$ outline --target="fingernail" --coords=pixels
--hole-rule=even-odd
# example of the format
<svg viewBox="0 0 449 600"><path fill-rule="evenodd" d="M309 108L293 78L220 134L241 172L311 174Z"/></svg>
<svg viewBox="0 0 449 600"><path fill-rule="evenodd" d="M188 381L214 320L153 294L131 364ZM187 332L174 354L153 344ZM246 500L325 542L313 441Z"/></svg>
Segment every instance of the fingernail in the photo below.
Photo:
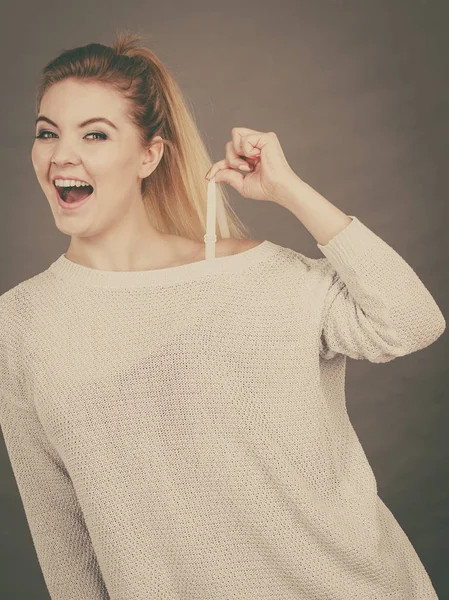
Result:
<svg viewBox="0 0 449 600"><path fill-rule="evenodd" d="M249 171L251 170L249 166L247 165L239 165L238 168L242 170Z"/></svg>

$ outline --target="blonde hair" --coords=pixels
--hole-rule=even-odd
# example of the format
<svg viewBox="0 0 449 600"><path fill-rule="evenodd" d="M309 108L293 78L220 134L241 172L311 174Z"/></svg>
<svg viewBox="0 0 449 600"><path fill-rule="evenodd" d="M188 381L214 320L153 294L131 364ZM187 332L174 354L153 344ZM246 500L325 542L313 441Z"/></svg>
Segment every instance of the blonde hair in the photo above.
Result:
<svg viewBox="0 0 449 600"><path fill-rule="evenodd" d="M96 42L64 51L44 67L37 86L36 109L38 114L43 96L52 85L68 78L97 82L108 86L121 93L128 105L128 116L137 128L142 147L150 147L153 136L161 136L164 143L164 153L156 169L141 182L142 197L146 212L152 225L161 232L178 235L202 242L206 229L207 188L208 184L205 175L213 163L198 130L193 114L189 109L179 87L167 69L153 52L145 46L134 45L142 39L142 35L128 31L116 31L115 39L111 47ZM230 238L250 238L250 229L241 222L231 206L225 189L217 184L217 204L221 199L223 211L227 220ZM217 239L223 238L218 227Z"/></svg>

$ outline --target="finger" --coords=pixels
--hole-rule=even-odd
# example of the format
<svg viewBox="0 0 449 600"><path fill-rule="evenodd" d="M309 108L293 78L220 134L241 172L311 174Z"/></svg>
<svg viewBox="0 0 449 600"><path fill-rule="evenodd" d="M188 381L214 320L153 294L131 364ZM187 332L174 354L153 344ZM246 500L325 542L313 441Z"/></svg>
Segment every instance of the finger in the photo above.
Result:
<svg viewBox="0 0 449 600"><path fill-rule="evenodd" d="M241 130L243 128L239 128L240 130L233 131L232 135L233 137L232 145L234 150L236 154L241 160L247 161L250 159L256 158L260 155L260 151L258 148L257 153L253 151L253 147L250 141L247 136L242 135ZM259 134L257 131L255 134L256 135L255 142L259 139ZM248 163L251 165L253 163ZM250 154L252 152L252 156ZM248 141L250 144L249 146Z"/></svg>
<svg viewBox="0 0 449 600"><path fill-rule="evenodd" d="M244 127L233 127L232 130L232 138L236 152L240 155L244 155L244 152L242 142L242 137L253 135L257 135L258 136L263 135L263 132L251 129Z"/></svg>
<svg viewBox="0 0 449 600"><path fill-rule="evenodd" d="M238 155L235 149L234 141L229 141L225 146L225 152L227 161L229 166L236 168L240 168L241 167L247 170L250 170L250 167L246 161Z"/></svg>
<svg viewBox="0 0 449 600"><path fill-rule="evenodd" d="M224 160L219 161L213 165L212 166L206 177L209 180L216 175L216 174L220 169L224 169L228 167L227 163L227 159L222 159Z"/></svg>
<svg viewBox="0 0 449 600"><path fill-rule="evenodd" d="M262 144L261 142L265 133L247 128L243 127L236 127L232 129L232 138L235 151L242 158L252 158L255 156L260 155ZM253 151L256 146L257 150L253 152Z"/></svg>
<svg viewBox="0 0 449 600"><path fill-rule="evenodd" d="M251 171L261 156L261 148L256 146L257 140L258 142L265 133L258 131L243 127L234 127L232 130L232 143L228 142L225 147L226 149L226 158L222 161L215 163L204 177L209 180L221 169L229 167L238 167L240 164L236 164L237 158L242 161L241 165L248 165ZM250 140L244 139L244 136L250 138ZM231 144L233 148L230 148Z"/></svg>
<svg viewBox="0 0 449 600"><path fill-rule="evenodd" d="M263 145L264 145L263 134L257 135L251 135L243 138L243 146L245 154L249 158L254 158L260 156Z"/></svg>
<svg viewBox="0 0 449 600"><path fill-rule="evenodd" d="M232 140L235 151L237 155L242 156L244 155L243 146L242 144L243 128L237 128L235 126L232 130Z"/></svg>

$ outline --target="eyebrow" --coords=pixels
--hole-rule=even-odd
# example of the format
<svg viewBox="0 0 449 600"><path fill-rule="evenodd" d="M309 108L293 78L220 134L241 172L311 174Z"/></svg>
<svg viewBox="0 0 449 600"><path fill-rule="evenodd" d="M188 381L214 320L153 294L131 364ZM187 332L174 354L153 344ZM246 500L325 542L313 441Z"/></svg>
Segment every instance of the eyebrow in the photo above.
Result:
<svg viewBox="0 0 449 600"><path fill-rule="evenodd" d="M117 130L117 128L111 121L106 118L102 117L93 117L79 124L78 127L81 128L87 125L97 122L103 122L107 124L113 128ZM57 124L50 119L44 116L39 116L35 122L36 126L38 122L43 121L47 122L57 128L58 128Z"/></svg>

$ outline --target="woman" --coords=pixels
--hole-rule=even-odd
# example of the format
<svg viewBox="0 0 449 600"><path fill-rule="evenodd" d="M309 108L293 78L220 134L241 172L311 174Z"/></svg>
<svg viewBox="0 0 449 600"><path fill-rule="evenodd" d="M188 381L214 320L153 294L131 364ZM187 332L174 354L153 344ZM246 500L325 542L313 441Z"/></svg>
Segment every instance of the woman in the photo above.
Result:
<svg viewBox="0 0 449 600"><path fill-rule="evenodd" d="M111 49L98 43L66 51L45 67L38 92L36 134L31 160L59 230L71 237L69 248L46 270L1 295L0 326L1 426L42 571L52 600L146 599L345 600L420 600L437 598L428 575L402 528L377 494L376 480L346 412L344 384L346 357L383 363L430 346L444 331L446 322L437 304L411 267L388 245L355 217L344 214L299 178L288 165L275 134L235 127L224 159L212 165L194 123L171 76L149 49L134 46L135 37L120 35ZM215 183L225 181L247 198L277 202L296 215L316 240L325 258L313 259L269 241L245 240L245 231L222 194L215 213ZM221 236L215 249L215 220Z"/></svg>

